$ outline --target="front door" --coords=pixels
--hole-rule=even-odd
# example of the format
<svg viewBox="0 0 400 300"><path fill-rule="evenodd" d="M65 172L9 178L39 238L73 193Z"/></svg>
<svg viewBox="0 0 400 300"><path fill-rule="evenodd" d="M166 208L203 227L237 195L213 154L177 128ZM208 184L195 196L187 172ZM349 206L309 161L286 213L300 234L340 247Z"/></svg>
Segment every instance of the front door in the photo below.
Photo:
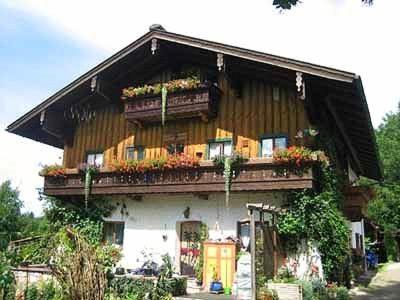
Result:
<svg viewBox="0 0 400 300"><path fill-rule="evenodd" d="M195 266L198 261L200 253L200 229L201 221L187 221L181 223L180 242L180 267L182 275L191 276L195 276Z"/></svg>

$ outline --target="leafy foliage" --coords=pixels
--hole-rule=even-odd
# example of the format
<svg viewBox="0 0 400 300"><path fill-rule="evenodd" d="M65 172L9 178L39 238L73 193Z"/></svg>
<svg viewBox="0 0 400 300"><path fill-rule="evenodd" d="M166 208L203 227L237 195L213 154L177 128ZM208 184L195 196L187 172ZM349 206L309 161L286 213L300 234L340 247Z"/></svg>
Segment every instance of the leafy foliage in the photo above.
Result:
<svg viewBox="0 0 400 300"><path fill-rule="evenodd" d="M382 162L384 169L384 175L386 183L396 183L400 182L400 154L399 150L400 144L400 104L399 102L397 112L393 112L386 114L385 118L384 118L382 123L376 131L377 142L379 146L379 151Z"/></svg>
<svg viewBox="0 0 400 300"><path fill-rule="evenodd" d="M377 186L376 190L377 194L375 199L368 204L368 213L369 217L382 227L385 232L385 241L388 257L391 259L397 259L399 255L400 245L400 238L396 234L400 229L400 153L398 150L400 146L400 102L397 112L392 112L387 114L382 123L376 131L376 133L380 156L384 167L384 182Z"/></svg>
<svg viewBox="0 0 400 300"><path fill-rule="evenodd" d="M134 98L139 96L150 95L158 95L162 93L163 87L167 93L172 93L180 91L189 90L195 89L201 86L201 82L195 77L188 77L190 78L172 80L165 83L160 83L153 85L146 85L138 87L130 87L123 89L121 98L124 100L131 98Z"/></svg>
<svg viewBox="0 0 400 300"><path fill-rule="evenodd" d="M26 288L24 292L25 298L27 300L66 300L66 298L64 297L62 289L52 280L41 282L38 284L34 284L30 285Z"/></svg>
<svg viewBox="0 0 400 300"><path fill-rule="evenodd" d="M0 299L7 299L12 298L12 294L15 281L13 273L11 270L11 261L10 257L7 256L5 252L0 251Z"/></svg>
<svg viewBox="0 0 400 300"><path fill-rule="evenodd" d="M276 8L284 10L288 10L297 5L298 4L304 2L301 0L274 0L273 3L273 4ZM363 4L371 5L373 4L373 0L361 0Z"/></svg>
<svg viewBox="0 0 400 300"><path fill-rule="evenodd" d="M107 299L111 300L134 299L140 300L147 299L151 300L172 299L172 296L177 296L184 295L186 291L186 278L182 277L173 277L173 268L171 258L166 254L163 258L163 263L159 277L155 284L152 279L120 277L114 277L110 279Z"/></svg>
<svg viewBox="0 0 400 300"><path fill-rule="evenodd" d="M71 226L80 231L91 244L96 244L101 242L103 233L103 217L107 217L111 212L114 207L105 199L101 198L93 199L89 201L87 209L85 209L85 204L81 201L71 202L73 201L65 201L61 199L46 197L45 199L46 203L45 216L49 223L51 232L57 232L65 226Z"/></svg>
<svg viewBox="0 0 400 300"><path fill-rule="evenodd" d="M342 201L341 181L337 177L334 170L325 168L323 172L323 190L319 194L308 190L301 192L292 193L289 197L290 207L288 211L280 217L278 225L279 232L288 239L288 248L295 249L302 239L306 239L315 242L321 254L324 271L328 279L332 281L340 281L346 259L349 255L348 232L346 221L339 210L339 205Z"/></svg>
<svg viewBox="0 0 400 300"><path fill-rule="evenodd" d="M206 224L202 223L201 222L200 229L199 241L200 245L200 251L198 260L195 266L195 271L196 279L200 282L204 281L203 280L204 260L204 243L208 238L208 227Z"/></svg>
<svg viewBox="0 0 400 300"><path fill-rule="evenodd" d="M18 220L21 215L22 202L19 198L19 191L12 188L10 181L6 181L0 185L0 250L4 250L7 246L9 241L18 238L20 228Z"/></svg>
<svg viewBox="0 0 400 300"><path fill-rule="evenodd" d="M55 238L59 246L52 249L53 262L51 266L53 274L69 299L80 300L103 300L104 298L107 286L107 273L121 257L119 250L112 246L107 246L92 244L83 237L78 231L67 227L59 232Z"/></svg>

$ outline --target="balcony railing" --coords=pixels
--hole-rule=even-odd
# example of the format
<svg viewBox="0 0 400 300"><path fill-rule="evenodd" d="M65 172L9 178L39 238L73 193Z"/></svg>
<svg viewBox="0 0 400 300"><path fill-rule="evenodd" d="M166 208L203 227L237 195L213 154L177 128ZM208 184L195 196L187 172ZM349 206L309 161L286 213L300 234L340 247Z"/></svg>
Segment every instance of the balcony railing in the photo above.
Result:
<svg viewBox="0 0 400 300"><path fill-rule="evenodd" d="M91 193L96 195L139 194L182 193L194 193L225 192L225 179L223 175L223 170L214 166L212 162L202 162L199 167L190 169L169 170L163 171L154 171L142 174L136 174L132 175L117 173L105 168L101 170L94 176ZM303 172L297 172L288 169L283 166L278 166L268 161L259 159L261 160L252 160L242 165L234 171L231 188L232 192L283 190L313 188L314 177L312 168L308 169ZM44 188L44 194L51 196L63 196L84 195L84 175L79 173L76 169L72 169L67 172L66 178L61 178L45 177Z"/></svg>
<svg viewBox="0 0 400 300"><path fill-rule="evenodd" d="M184 91L168 94L167 99L166 118L171 119L188 118L195 117L210 118L215 116L217 112L218 101L221 93L219 89L214 85L204 84L203 86L197 89ZM126 119L135 122L157 122L161 120L162 111L161 96L159 95L147 95L128 100L125 104L125 115Z"/></svg>

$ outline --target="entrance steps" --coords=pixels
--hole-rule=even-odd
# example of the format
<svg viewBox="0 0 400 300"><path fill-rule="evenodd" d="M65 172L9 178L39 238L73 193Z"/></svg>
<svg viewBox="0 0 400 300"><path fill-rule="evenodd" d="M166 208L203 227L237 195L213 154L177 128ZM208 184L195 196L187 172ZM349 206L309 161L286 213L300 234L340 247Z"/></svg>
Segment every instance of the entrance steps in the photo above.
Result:
<svg viewBox="0 0 400 300"><path fill-rule="evenodd" d="M194 278L188 278L187 281L187 294L195 294L203 292L204 290L202 286L198 286L197 284L197 280Z"/></svg>

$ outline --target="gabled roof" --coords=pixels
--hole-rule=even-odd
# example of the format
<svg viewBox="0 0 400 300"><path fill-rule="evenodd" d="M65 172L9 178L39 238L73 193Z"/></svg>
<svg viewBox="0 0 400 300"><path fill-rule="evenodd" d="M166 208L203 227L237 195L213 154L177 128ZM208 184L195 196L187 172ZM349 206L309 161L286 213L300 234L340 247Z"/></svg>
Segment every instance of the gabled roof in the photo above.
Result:
<svg viewBox="0 0 400 300"><path fill-rule="evenodd" d="M301 72L309 76L339 83L348 86L358 95L357 103L363 112L362 130L368 135L367 142L362 141L369 153L363 160L368 170L363 171L364 175L371 178L381 179L381 172L375 138L365 97L360 77L353 73L309 63L233 46L205 40L165 31L162 27L155 27L138 39L75 80L15 121L7 127L7 131L61 148L63 147L63 142L58 140L51 136L36 129L34 134L26 129L39 125L40 113L56 105L62 101L69 101L74 93L81 95L88 91L91 79L106 72L114 66L136 52L145 45L149 46L154 39L188 47L195 48L211 52L224 54L225 56L296 72ZM353 136L354 139L364 139L364 136ZM360 147L359 151L363 151Z"/></svg>

